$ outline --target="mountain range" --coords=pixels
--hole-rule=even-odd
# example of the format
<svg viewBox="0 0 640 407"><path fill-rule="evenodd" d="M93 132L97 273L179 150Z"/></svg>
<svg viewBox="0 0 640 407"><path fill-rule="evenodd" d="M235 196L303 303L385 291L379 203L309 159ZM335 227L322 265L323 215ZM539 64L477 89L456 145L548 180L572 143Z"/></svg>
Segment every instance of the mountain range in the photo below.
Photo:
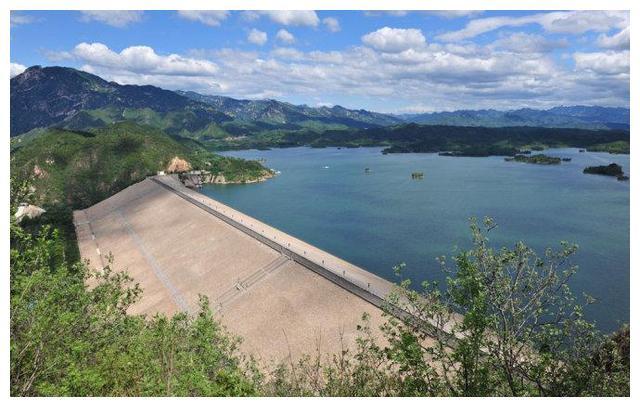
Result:
<svg viewBox="0 0 640 407"><path fill-rule="evenodd" d="M177 91L177 93L194 100L208 104L217 110L239 120L246 121L258 121L283 124L297 123L316 120L323 123L338 124L356 128L365 128L373 126L388 126L402 123L404 120L396 116L363 110L356 110L348 109L338 105L331 107L319 107L315 108L304 105L296 105L271 99L263 100L241 100L223 96L205 95L190 91Z"/></svg>
<svg viewBox="0 0 640 407"><path fill-rule="evenodd" d="M545 110L539 110L526 108L506 111L490 110L459 110L451 112L441 112L399 115L403 120L421 124L463 126L500 127L522 126L539 127L598 129L629 129L630 121L630 110L626 108L591 106L561 106Z"/></svg>
<svg viewBox="0 0 640 407"><path fill-rule="evenodd" d="M114 82L109 82L95 75L70 68L33 66L10 80L11 137L39 127L46 127L75 121L92 122L97 125L106 124L99 115L87 115L82 112L111 108L122 112L126 109L149 109L164 115L170 112L180 111L191 114L194 119L205 123L229 120L231 119L206 104L198 103L173 92L152 86L121 85Z"/></svg>
<svg viewBox="0 0 640 407"><path fill-rule="evenodd" d="M431 125L488 127L514 127L519 126L594 129L629 129L629 109L592 106L555 107L547 110L521 109L508 111L486 110L472 110L404 115L393 115L345 108L340 106L326 107L312 107L273 100L243 100L222 96L204 95L189 91L171 91L152 86L123 85L105 80L95 75L71 68L33 66L10 80L11 138L51 126L75 130L103 127L126 120L159 128L171 136L195 139L213 148L240 147L246 144L234 144L235 140L254 139L267 146L285 137L289 139L336 130L359 130L402 125L408 123Z"/></svg>

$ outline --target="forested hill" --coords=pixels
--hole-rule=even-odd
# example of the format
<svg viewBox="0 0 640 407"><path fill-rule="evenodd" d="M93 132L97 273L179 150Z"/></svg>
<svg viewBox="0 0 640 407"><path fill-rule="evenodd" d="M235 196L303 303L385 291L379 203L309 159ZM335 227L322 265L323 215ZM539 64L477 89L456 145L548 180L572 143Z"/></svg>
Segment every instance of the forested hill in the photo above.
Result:
<svg viewBox="0 0 640 407"><path fill-rule="evenodd" d="M11 79L11 136L15 137L35 129L53 126L76 130L82 130L109 125L120 121L129 120L159 128L171 135L192 138L204 141L218 137L243 136L276 129L291 131L312 128L318 130L342 128L363 128L398 124L403 122L398 117L360 110L351 110L339 106L316 108L294 105L273 100L238 100L224 97L201 95L191 92L175 92L152 86L123 85L105 80L95 75L71 68L33 66Z"/></svg>
<svg viewBox="0 0 640 407"><path fill-rule="evenodd" d="M155 128L125 121L87 132L52 128L43 131L34 138L15 145L11 155L11 175L18 181L29 180L33 188L33 202L48 208L52 205L62 205L67 208L85 208L107 198L126 187L160 171L165 170L174 157L181 159L192 169L205 170L225 177L226 182L237 182L254 181L270 175L270 171L257 162L222 156L207 151L196 142L187 140L177 140Z"/></svg>
<svg viewBox="0 0 640 407"><path fill-rule="evenodd" d="M98 76L74 69L62 67L47 67L33 66L10 80L10 105L11 137L30 131L35 128L61 124L83 122L88 125L95 126L110 124L107 115L123 114L126 109L131 110L142 109L163 115L172 112L179 113L190 118L189 124L217 122L231 119L206 104L200 103L170 91L152 86L121 85L114 82L108 82ZM85 114L91 110L94 114Z"/></svg>
<svg viewBox="0 0 640 407"><path fill-rule="evenodd" d="M305 141L298 137L295 141L319 147L328 146L340 146L353 147L369 145L386 146L385 152L452 152L458 155L480 156L497 155L512 155L523 149L540 149L550 147L578 147L618 153L629 153L629 130L598 130L521 127L493 128L457 126L441 126L408 124L399 126L353 131L327 131L319 137L309 134ZM293 138L285 141L293 142Z"/></svg>

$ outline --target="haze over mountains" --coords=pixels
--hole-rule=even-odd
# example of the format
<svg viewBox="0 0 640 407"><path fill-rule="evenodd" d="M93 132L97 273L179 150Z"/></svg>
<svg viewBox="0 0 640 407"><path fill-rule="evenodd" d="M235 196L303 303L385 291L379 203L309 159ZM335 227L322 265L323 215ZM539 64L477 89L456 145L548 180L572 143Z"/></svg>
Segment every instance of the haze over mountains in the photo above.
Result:
<svg viewBox="0 0 640 407"><path fill-rule="evenodd" d="M541 127L600 129L629 129L630 119L630 110L625 108L590 106L561 106L545 110L530 109L526 108L506 111L488 110L459 110L451 112L442 112L399 115L405 120L420 124L463 126L504 127L520 126Z"/></svg>
<svg viewBox="0 0 640 407"><path fill-rule="evenodd" d="M319 107L315 108L304 105L296 105L271 99L257 100L241 100L222 96L204 95L189 91L178 91L177 93L194 100L208 104L220 111L236 119L248 121L261 121L285 124L315 120L327 123L338 123L357 128L370 127L371 125L384 126L399 124L405 121L400 118L392 115L373 112L365 110L356 110L348 109L338 105L331 107Z"/></svg>
<svg viewBox="0 0 640 407"><path fill-rule="evenodd" d="M206 141L228 137L245 137L249 135L273 136L274 132L292 133L306 131L322 132L328 130L361 129L402 125L408 123L435 125L494 127L514 127L519 126L597 129L629 129L629 109L588 106L557 107L547 110L523 109L507 111L485 110L463 110L448 112L402 115L393 115L345 108L340 106L326 107L312 107L271 100L242 100L221 96L204 95L188 91L174 92L151 86L121 85L73 68L34 66L11 79L11 137L39 128L53 126L77 129L99 127L125 120L129 120L157 127L172 135Z"/></svg>

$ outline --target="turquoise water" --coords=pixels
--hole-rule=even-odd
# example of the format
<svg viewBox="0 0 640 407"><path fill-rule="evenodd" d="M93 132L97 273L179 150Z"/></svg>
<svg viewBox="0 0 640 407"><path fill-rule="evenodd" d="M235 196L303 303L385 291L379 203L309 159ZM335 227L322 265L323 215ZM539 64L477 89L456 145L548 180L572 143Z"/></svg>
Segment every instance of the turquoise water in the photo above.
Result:
<svg viewBox="0 0 640 407"><path fill-rule="evenodd" d="M553 149L544 153L573 159L558 166L542 166L504 161L502 157L475 158L443 157L433 154L381 154L379 148L339 149L290 148L265 151L247 150L226 153L234 156L251 159L264 158L268 167L281 171L280 175L264 183L244 185L207 185L201 192L394 282L393 265L406 262L405 275L415 281L442 280L443 276L435 257L443 255L451 256L457 247L468 248L470 241L468 222L469 217L493 216L499 226L489 234L494 245L511 245L520 239L540 252L547 246L557 247L561 240L577 243L580 248L573 261L580 269L571 284L575 294L588 293L599 301L587 309L587 316L597 321L601 329L610 330L629 319L629 184L610 177L582 174L583 167L616 162L629 170L629 156L587 152L582 154L576 149ZM422 170L425 179L412 181L410 174Z"/></svg>

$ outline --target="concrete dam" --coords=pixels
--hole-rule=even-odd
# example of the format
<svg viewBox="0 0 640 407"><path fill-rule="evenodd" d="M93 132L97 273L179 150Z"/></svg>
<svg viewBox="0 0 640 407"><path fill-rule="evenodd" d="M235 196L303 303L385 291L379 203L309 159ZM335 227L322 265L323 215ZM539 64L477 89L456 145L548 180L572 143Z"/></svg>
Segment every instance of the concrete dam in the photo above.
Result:
<svg viewBox="0 0 640 407"><path fill-rule="evenodd" d="M199 294L207 296L216 315L230 332L243 338L241 349L264 360L279 361L288 356L298 357L303 354L334 353L354 345L363 312L371 315L371 328L377 328L384 320L381 307L393 286L390 282L184 186L175 176L154 176L146 179L87 209L74 212L74 220L81 256L89 261L90 266L101 269L107 262L107 255L113 254L115 270L125 270L143 289L142 298L128 311L137 314L192 312L197 308Z"/></svg>

